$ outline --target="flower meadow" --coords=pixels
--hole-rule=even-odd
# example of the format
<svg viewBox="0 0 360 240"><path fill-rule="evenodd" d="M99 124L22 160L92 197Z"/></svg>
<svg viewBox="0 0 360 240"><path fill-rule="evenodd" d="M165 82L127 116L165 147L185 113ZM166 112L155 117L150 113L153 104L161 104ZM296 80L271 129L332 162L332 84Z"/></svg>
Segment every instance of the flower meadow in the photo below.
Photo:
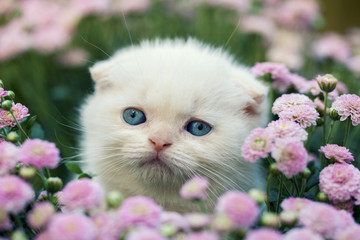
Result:
<svg viewBox="0 0 360 240"><path fill-rule="evenodd" d="M2 0L0 4L0 84L0 239L60 239L73 240L92 239L187 239L242 239L246 240L273 239L295 240L300 239L319 240L323 239L346 240L359 239L360 233L360 96L360 53L360 29L352 28L344 34L320 31L324 25L319 4L313 0L203 0L189 1L131 0L74 0L70 1L28 0ZM97 60L103 59L120 47L144 38L193 36L210 43L226 48L244 63L249 65L253 74L269 86L269 122L253 130L245 140L241 150L243 160L263 165L266 185L263 189L252 189L248 193L231 190L219 197L214 209L206 209L209 180L202 176L195 176L187 181L179 192L179 197L199 204L198 212L182 213L167 211L151 199L144 196L136 196L125 199L120 192L105 192L90 173L83 171L77 161L76 136L79 132L74 111L91 87L87 67Z"/></svg>

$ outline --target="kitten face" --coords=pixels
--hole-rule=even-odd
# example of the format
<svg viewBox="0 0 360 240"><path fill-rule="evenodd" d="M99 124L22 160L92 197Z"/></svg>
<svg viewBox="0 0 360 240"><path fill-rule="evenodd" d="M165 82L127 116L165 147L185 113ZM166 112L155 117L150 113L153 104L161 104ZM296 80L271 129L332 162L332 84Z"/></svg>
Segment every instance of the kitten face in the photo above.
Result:
<svg viewBox="0 0 360 240"><path fill-rule="evenodd" d="M130 178L138 184L153 188L167 188L178 187L195 174L206 176L223 188L233 188L246 190L257 178L252 166L241 160L241 144L252 128L256 127L264 121L266 88L261 84L244 68L235 64L227 54L202 45L196 41L188 40L187 42L179 41L144 42L140 46L128 48L117 53L113 58L95 65L91 70L96 86L95 94L89 98L82 111L82 118L86 133L84 143L87 165L101 180L104 185L124 191L130 183Z"/></svg>

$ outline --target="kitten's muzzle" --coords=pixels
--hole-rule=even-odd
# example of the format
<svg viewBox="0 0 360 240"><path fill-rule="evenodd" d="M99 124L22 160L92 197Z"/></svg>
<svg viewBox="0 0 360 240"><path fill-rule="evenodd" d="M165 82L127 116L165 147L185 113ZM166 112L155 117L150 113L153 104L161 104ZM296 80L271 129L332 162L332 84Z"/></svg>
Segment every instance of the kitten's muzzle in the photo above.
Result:
<svg viewBox="0 0 360 240"><path fill-rule="evenodd" d="M169 141L164 140L160 138L149 138L150 143L151 143L154 148L154 150L156 150L158 152L162 151L163 149L168 147L172 145L173 144Z"/></svg>

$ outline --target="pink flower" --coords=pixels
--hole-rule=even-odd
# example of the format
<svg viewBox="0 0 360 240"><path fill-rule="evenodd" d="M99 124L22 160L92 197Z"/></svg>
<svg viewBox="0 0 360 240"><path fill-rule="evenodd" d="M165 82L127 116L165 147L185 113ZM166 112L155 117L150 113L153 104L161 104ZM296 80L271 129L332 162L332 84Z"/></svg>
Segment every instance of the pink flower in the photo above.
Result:
<svg viewBox="0 0 360 240"><path fill-rule="evenodd" d="M7 96L8 92L4 90L4 89L0 87L0 97L2 97ZM1 98L0 101L1 103Z"/></svg>
<svg viewBox="0 0 360 240"><path fill-rule="evenodd" d="M143 12L147 10L151 5L151 0L141 0L133 1L122 0L118 1L113 1L111 7L110 11L114 12L115 13L120 12L126 14L126 13L139 12Z"/></svg>
<svg viewBox="0 0 360 240"><path fill-rule="evenodd" d="M270 74L272 79L280 79L286 77L289 72L288 68L283 64L279 63L265 62L261 62L263 63L256 63L254 67L251 68L252 73L257 77L262 77L266 75Z"/></svg>
<svg viewBox="0 0 360 240"><path fill-rule="evenodd" d="M97 235L96 239L99 240L105 239L108 240L116 240L120 237L123 230L120 225L117 221L116 215L107 212L103 212L95 215L91 217L92 220L97 230Z"/></svg>
<svg viewBox="0 0 360 240"><path fill-rule="evenodd" d="M315 57L319 59L332 58L338 61L343 62L344 62L350 57L351 53L351 49L349 44L343 37L338 34L332 33L327 33L319 38L313 42L312 47L312 51Z"/></svg>
<svg viewBox="0 0 360 240"><path fill-rule="evenodd" d="M19 157L19 161L27 165L31 165L39 169L46 167L53 168L57 167L60 160L59 151L56 147L54 143L53 143L38 139L28 139L20 146Z"/></svg>
<svg viewBox="0 0 360 240"><path fill-rule="evenodd" d="M283 200L281 204L281 208L285 211L289 211L298 212L303 208L309 204L313 202L312 201L308 199L304 198L295 198L291 197Z"/></svg>
<svg viewBox="0 0 360 240"><path fill-rule="evenodd" d="M104 197L104 191L98 183L94 182L87 178L83 178L81 179L72 181L67 184L61 193L58 200L60 204L64 205L66 209L70 210L81 209L86 210L84 211L89 211L94 208L99 207Z"/></svg>
<svg viewBox="0 0 360 240"><path fill-rule="evenodd" d="M217 214L213 217L211 225L212 229L216 231L216 232L223 233L229 232L234 229L234 227L232 221L227 214Z"/></svg>
<svg viewBox="0 0 360 240"><path fill-rule="evenodd" d="M238 191L228 191L219 198L216 207L216 212L219 214L224 214L228 216L232 222L234 227L241 228L248 228L254 224L258 216L260 211L256 202L256 201L246 194Z"/></svg>
<svg viewBox="0 0 360 240"><path fill-rule="evenodd" d="M2 109L0 109L0 124L1 122L0 128L6 127L8 126L15 127L16 125L16 123L10 112ZM20 124L25 116L26 117L29 116L28 112L28 108L19 103L15 104L13 103L11 110L13 111L15 117Z"/></svg>
<svg viewBox="0 0 360 240"><path fill-rule="evenodd" d="M331 201L335 202L344 202L349 200L353 197L358 200L356 204L360 204L360 197L359 193L360 185L360 172L357 168L350 164L344 164L336 163L328 166L323 169L320 173L320 182L319 186L321 191L325 193Z"/></svg>
<svg viewBox="0 0 360 240"><path fill-rule="evenodd" d="M255 128L246 139L241 149L242 153L242 155L246 161L253 162L254 162L258 159L262 158L266 158L271 151L273 144L273 135L269 134L265 129L261 128Z"/></svg>
<svg viewBox="0 0 360 240"><path fill-rule="evenodd" d="M218 6L218 5L222 6L239 11L240 12L244 12L248 11L251 5L249 0L206 0L207 3L213 5Z"/></svg>
<svg viewBox="0 0 360 240"><path fill-rule="evenodd" d="M283 240L283 238L282 234L278 231L274 229L266 228L259 228L261 229L252 230L248 232L245 238L245 240L265 240L263 239L270 240Z"/></svg>
<svg viewBox="0 0 360 240"><path fill-rule="evenodd" d="M58 59L61 64L65 66L72 67L77 67L85 65L87 61L88 58L89 60L89 53L85 50L81 48L72 48L74 49L70 49L60 55L59 59Z"/></svg>
<svg viewBox="0 0 360 240"><path fill-rule="evenodd" d="M189 227L189 223L187 221L184 216L176 212L162 212L161 217L161 224L165 224L170 225L177 231L181 230L184 231L188 231Z"/></svg>
<svg viewBox="0 0 360 240"><path fill-rule="evenodd" d="M259 15L251 15L249 16L243 16L240 20L240 26L242 31L248 33L254 33L259 34L263 36L268 39L270 39L273 34L275 30L275 26L273 20L265 16Z"/></svg>
<svg viewBox="0 0 360 240"><path fill-rule="evenodd" d="M322 236L316 233L309 229L305 228L294 228L289 231L288 231L284 237L284 240L305 240L303 239L310 240L323 240Z"/></svg>
<svg viewBox="0 0 360 240"><path fill-rule="evenodd" d="M53 205L49 202L39 202L34 205L34 206L32 210L28 213L27 218L27 222L31 228L35 229L39 229L45 226L49 221L51 217L55 214L55 210Z"/></svg>
<svg viewBox="0 0 360 240"><path fill-rule="evenodd" d="M18 151L18 148L13 144L5 141L0 143L0 176L5 175L7 175L10 171L14 169L18 161L17 155Z"/></svg>
<svg viewBox="0 0 360 240"><path fill-rule="evenodd" d="M180 196L185 199L194 200L206 200L208 195L207 194L206 190L207 190L209 186L209 182L207 178L205 177L198 176L194 176L193 178L189 180L181 187L180 192Z"/></svg>
<svg viewBox="0 0 360 240"><path fill-rule="evenodd" d="M5 210L12 213L17 213L23 210L27 203L34 199L34 193L32 187L26 182L17 176L11 175L6 176L0 177L0 206Z"/></svg>
<svg viewBox="0 0 360 240"><path fill-rule="evenodd" d="M215 232L209 231L199 231L201 232L196 232L188 234L184 239L185 240L220 240L221 238Z"/></svg>
<svg viewBox="0 0 360 240"><path fill-rule="evenodd" d="M319 113L316 111L315 107L306 105L294 105L296 106L289 107L287 111L282 111L278 114L280 119L288 120L293 121L297 123L303 128L309 127L312 125L316 125L316 121L319 117Z"/></svg>
<svg viewBox="0 0 360 240"><path fill-rule="evenodd" d="M300 141L291 139L279 139L276 141L271 155L275 159L276 163L275 162L275 167L279 170L288 178L290 178L297 174L301 172L306 168L307 162L307 152L303 145Z"/></svg>
<svg viewBox="0 0 360 240"><path fill-rule="evenodd" d="M266 129L269 135L270 135L275 139L280 139L289 138L296 139L300 141L305 141L307 138L308 134L305 129L301 128L298 124L292 121L288 120L281 119L279 120L273 121L269 123Z"/></svg>
<svg viewBox="0 0 360 240"><path fill-rule="evenodd" d="M352 161L354 161L354 157L353 156L349 151L348 149L342 146L338 146L337 144L328 144L325 146L321 146L319 152L323 153L327 159L331 160L332 162L345 163L349 163Z"/></svg>
<svg viewBox="0 0 360 240"><path fill-rule="evenodd" d="M53 240L86 240L95 239L96 235L96 228L90 219L83 215L76 213L59 213L54 215L49 224L46 231L47 235Z"/></svg>
<svg viewBox="0 0 360 240"><path fill-rule="evenodd" d="M119 208L118 213L117 213L119 221L121 221L123 226L126 227L142 225L144 226L153 227L157 226L160 222L160 218L162 210L162 208L158 205L151 199L143 196L137 196L131 197L126 199Z"/></svg>
<svg viewBox="0 0 360 240"><path fill-rule="evenodd" d="M349 221L352 219L349 214L346 217L342 215L345 211L339 211L330 205L323 203L315 202L306 205L299 213L299 224L306 227L319 234L326 238L333 238L338 231L343 229L348 226L353 224L353 220Z"/></svg>
<svg viewBox="0 0 360 240"><path fill-rule="evenodd" d="M360 226L358 225L351 225L340 231L336 234L335 240L354 240L359 238L360 234Z"/></svg>
<svg viewBox="0 0 360 240"><path fill-rule="evenodd" d="M126 238L126 240L165 240L165 238L161 235L159 231L155 229L144 227L140 227L130 232Z"/></svg>
<svg viewBox="0 0 360 240"><path fill-rule="evenodd" d="M281 112L285 111L289 111L289 108L300 105L305 105L310 107L314 107L314 104L310 98L305 95L301 94L291 93L293 94L285 94L275 100L274 105L273 103L272 111L274 114L278 114Z"/></svg>
<svg viewBox="0 0 360 240"><path fill-rule="evenodd" d="M352 124L353 126L357 126L360 122L360 97L354 94L345 94L340 96L333 102L332 107L333 108L338 111L338 113L340 116L340 121L344 121L345 120L349 117L351 118Z"/></svg>
<svg viewBox="0 0 360 240"><path fill-rule="evenodd" d="M194 229L198 229L207 227L210 223L211 222L211 218L209 215L200 213L192 212L194 213L188 213L184 215L184 217L190 227Z"/></svg>

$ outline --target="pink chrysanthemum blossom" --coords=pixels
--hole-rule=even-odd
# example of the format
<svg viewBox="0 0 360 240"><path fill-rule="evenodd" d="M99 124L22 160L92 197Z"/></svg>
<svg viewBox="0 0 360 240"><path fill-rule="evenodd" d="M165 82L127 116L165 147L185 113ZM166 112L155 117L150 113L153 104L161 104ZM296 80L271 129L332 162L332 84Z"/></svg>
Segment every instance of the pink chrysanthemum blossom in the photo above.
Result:
<svg viewBox="0 0 360 240"><path fill-rule="evenodd" d="M289 138L296 139L300 141L304 141L308 138L308 134L305 129L301 128L298 124L294 122L289 120L279 119L280 120L273 121L269 123L266 129L269 135L273 137L275 139L280 139Z"/></svg>
<svg viewBox="0 0 360 240"><path fill-rule="evenodd" d="M248 228L252 226L256 220L258 216L260 211L256 201L246 194L238 191L228 191L219 198L216 207L216 212L219 214L225 214L230 218L232 222L234 227L241 228Z"/></svg>
<svg viewBox="0 0 360 240"><path fill-rule="evenodd" d="M340 116L340 121L344 121L345 120L349 117L351 118L352 124L353 126L357 126L360 122L360 97L354 94L345 94L340 96L333 102L332 107L333 108L337 111Z"/></svg>
<svg viewBox="0 0 360 240"><path fill-rule="evenodd" d="M0 109L0 128L7 127L7 126L14 127L16 126L16 123L13 117L10 113L10 111L5 111L7 110ZM28 108L19 103L15 104L13 103L11 110L13 111L15 117L19 123L22 122L23 118L28 116L31 114L28 114Z"/></svg>
<svg viewBox="0 0 360 240"><path fill-rule="evenodd" d="M123 230L117 220L116 215L107 212L103 212L95 215L91 217L92 220L97 230L97 237L94 239L99 240L105 239L108 240L115 240L119 239Z"/></svg>
<svg viewBox="0 0 360 240"><path fill-rule="evenodd" d="M328 204L316 202L311 202L313 203L308 204L300 210L299 215L299 225L306 227L328 239L332 239L336 235L338 231L343 229L348 226L354 224L354 219L353 221L351 215L343 211L336 210L335 208ZM347 215L342 215L345 213Z"/></svg>
<svg viewBox="0 0 360 240"><path fill-rule="evenodd" d="M300 93L304 93L308 92L308 85L309 81L305 78L299 75L294 73L290 73L288 76L289 79L296 90Z"/></svg>
<svg viewBox="0 0 360 240"><path fill-rule="evenodd" d="M1 97L4 97L8 95L8 92L6 91L2 88L0 88L0 103L1 101Z"/></svg>
<svg viewBox="0 0 360 240"><path fill-rule="evenodd" d="M257 62L254 67L251 68L252 73L257 77L262 77L266 75L270 74L272 79L280 79L286 77L289 72L288 68L283 64L279 63L267 62Z"/></svg>
<svg viewBox="0 0 360 240"><path fill-rule="evenodd" d="M7 175L10 171L14 169L18 161L17 158L18 148L13 144L5 141L0 143L0 176L5 175Z"/></svg>
<svg viewBox="0 0 360 240"><path fill-rule="evenodd" d="M299 173L305 170L307 163L307 157L308 155L306 150L303 145L303 143L297 140L291 139L278 139L275 143L273 150L271 154L276 161L275 166L278 170L282 172L288 179Z"/></svg>
<svg viewBox="0 0 360 240"><path fill-rule="evenodd" d="M347 148L342 146L338 146L337 144L328 144L325 146L321 146L319 152L323 153L327 159L328 159L333 162L344 163L349 163L352 161L354 161L354 158L352 154Z"/></svg>
<svg viewBox="0 0 360 240"><path fill-rule="evenodd" d="M360 172L357 168L350 164L344 164L336 163L328 166L323 169L320 173L320 185L319 183L320 191L324 192L332 202L344 202L349 200L353 197L357 199L356 204L360 204L359 192L360 186Z"/></svg>
<svg viewBox="0 0 360 240"><path fill-rule="evenodd" d="M34 193L32 187L26 182L20 178L16 176L12 175L0 177L0 206L5 210L12 213L17 213L21 211L26 205L30 201L34 198Z"/></svg>
<svg viewBox="0 0 360 240"><path fill-rule="evenodd" d="M188 213L184 215L185 219L190 227L194 229L198 229L207 227L210 223L211 222L211 218L210 215L199 213L193 212L195 213Z"/></svg>
<svg viewBox="0 0 360 240"><path fill-rule="evenodd" d="M280 119L283 119L293 121L297 123L302 127L304 128L308 127L312 125L316 125L316 121L319 117L319 113L316 111L315 107L306 105L294 105L296 106L289 107L287 111L282 111L278 114Z"/></svg>
<svg viewBox="0 0 360 240"><path fill-rule="evenodd" d="M298 105L306 105L312 107L314 107L314 104L310 98L302 94L293 93L289 94L285 94L275 100L274 105L273 103L272 111L274 114L278 114L283 111L288 111L290 107Z"/></svg>
<svg viewBox="0 0 360 240"><path fill-rule="evenodd" d="M335 240L352 240L359 239L360 233L360 226L358 225L351 225L340 231L336 234Z"/></svg>
<svg viewBox="0 0 360 240"><path fill-rule="evenodd" d="M39 229L45 227L46 225L54 214L55 214L55 210L53 205L49 202L40 202L36 203L32 210L28 213L27 218L27 222L31 228L35 229Z"/></svg>
<svg viewBox="0 0 360 240"><path fill-rule="evenodd" d="M189 232L187 231L191 228L190 227L184 216L180 214L177 212L169 212L163 211L160 218L161 224L164 224L172 226L177 231L181 230L182 231Z"/></svg>
<svg viewBox="0 0 360 240"><path fill-rule="evenodd" d="M143 196L137 196L131 197L126 199L122 204L119 209L117 214L119 219L122 223L123 227L137 226L140 225L151 227L155 227L159 225L162 208L151 199Z"/></svg>
<svg viewBox="0 0 360 240"><path fill-rule="evenodd" d="M351 53L351 48L348 42L341 35L333 33L328 33L313 41L312 46L312 52L316 58L320 59L331 58L341 62L346 62L346 60L350 57Z"/></svg>
<svg viewBox="0 0 360 240"><path fill-rule="evenodd" d="M67 184L64 188L59 196L58 200L60 204L64 205L67 210L84 209L82 210L89 211L94 208L99 207L101 203L104 198L104 192L99 184L87 178L83 178L81 179L72 181Z"/></svg>
<svg viewBox="0 0 360 240"><path fill-rule="evenodd" d="M285 211L289 211L298 212L303 208L309 204L313 202L312 201L308 199L304 198L297 198L291 197L283 200L281 204L281 208Z"/></svg>
<svg viewBox="0 0 360 240"><path fill-rule="evenodd" d="M20 162L24 163L26 165L31 165L39 169L46 167L51 168L56 168L60 160L60 153L55 144L54 143L38 139L28 139L21 145L18 157Z"/></svg>
<svg viewBox="0 0 360 240"><path fill-rule="evenodd" d="M232 221L227 214L215 214L212 220L211 227L212 229L220 233L224 233L229 232L234 229L234 227Z"/></svg>
<svg viewBox="0 0 360 240"><path fill-rule="evenodd" d="M181 187L180 192L180 196L185 199L194 200L206 200L208 196L207 192L206 191L209 187L209 180L205 177L197 176L195 176L189 180Z"/></svg>
<svg viewBox="0 0 360 240"><path fill-rule="evenodd" d="M268 155L271 151L273 143L273 135L269 134L265 129L261 128L255 128L246 139L241 149L242 153L242 155L246 161L253 162L254 162L258 159L267 157Z"/></svg>
<svg viewBox="0 0 360 240"><path fill-rule="evenodd" d="M303 239L310 240L323 240L322 236L314 232L310 229L304 228L294 228L287 232L285 236L284 235L284 240L305 240Z"/></svg>
<svg viewBox="0 0 360 240"><path fill-rule="evenodd" d="M282 234L278 231L274 229L266 228L259 228L261 229L252 230L248 232L245 238L245 240L265 240L263 239L270 240L283 240L283 238Z"/></svg>
<svg viewBox="0 0 360 240"><path fill-rule="evenodd" d="M78 213L59 213L54 215L49 223L46 231L46 235L51 237L47 239L58 240L84 240L95 239L96 235L96 228L90 219L85 216Z"/></svg>
<svg viewBox="0 0 360 240"><path fill-rule="evenodd" d="M219 235L218 236L215 232L209 231L199 231L201 232L196 232L188 234L184 239L185 240L219 240L221 239Z"/></svg>
<svg viewBox="0 0 360 240"><path fill-rule="evenodd" d="M353 209L355 204L355 200L354 199L350 199L352 200L349 200L345 202L332 203L332 204L335 208L339 210L343 210L351 214L353 214Z"/></svg>
<svg viewBox="0 0 360 240"><path fill-rule="evenodd" d="M157 230L153 228L143 227L144 226L137 228L130 232L126 238L126 240L165 240L165 239L158 230Z"/></svg>

